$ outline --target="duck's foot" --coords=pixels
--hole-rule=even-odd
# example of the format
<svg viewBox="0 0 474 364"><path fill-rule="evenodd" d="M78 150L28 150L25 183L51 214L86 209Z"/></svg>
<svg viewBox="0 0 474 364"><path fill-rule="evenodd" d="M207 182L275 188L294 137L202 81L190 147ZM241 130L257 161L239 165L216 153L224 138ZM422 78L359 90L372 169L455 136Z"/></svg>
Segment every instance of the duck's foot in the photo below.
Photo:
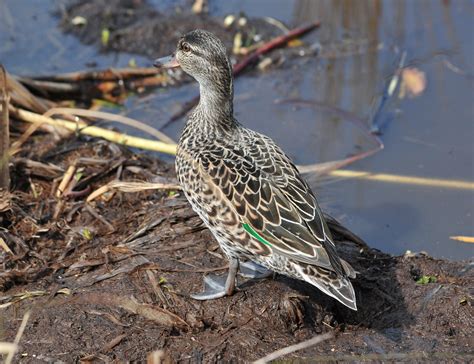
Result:
<svg viewBox="0 0 474 364"><path fill-rule="evenodd" d="M212 275L208 275L204 277L204 291L200 293L193 294L189 295L196 300L210 300L232 295L234 293L236 285L236 275L239 267L239 263L238 259L230 259L229 271L226 279L222 276Z"/></svg>
<svg viewBox="0 0 474 364"><path fill-rule="evenodd" d="M199 293L191 294L191 297L197 300L210 300L219 298L223 297L227 295L226 288L225 290L226 277L222 276L214 275L208 275L204 277L204 291Z"/></svg>
<svg viewBox="0 0 474 364"><path fill-rule="evenodd" d="M269 270L266 268L258 264L251 261L247 261L245 262L241 262L240 265L240 270L239 274L244 277L246 278L255 279L259 279L266 278L272 275L273 271Z"/></svg>

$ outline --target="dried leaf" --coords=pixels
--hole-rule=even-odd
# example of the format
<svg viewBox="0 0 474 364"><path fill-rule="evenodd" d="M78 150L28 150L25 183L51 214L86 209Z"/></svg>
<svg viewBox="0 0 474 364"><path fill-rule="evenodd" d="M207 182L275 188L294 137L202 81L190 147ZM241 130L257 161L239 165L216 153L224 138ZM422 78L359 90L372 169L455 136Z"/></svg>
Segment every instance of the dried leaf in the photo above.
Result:
<svg viewBox="0 0 474 364"><path fill-rule="evenodd" d="M154 305L141 303L135 301L129 297L121 296L105 293L89 293L80 296L74 302L80 301L81 303L103 305L114 307L119 307L125 310L138 315L162 325L169 327L185 327L189 326L182 318L164 309Z"/></svg>
<svg viewBox="0 0 474 364"><path fill-rule="evenodd" d="M14 254L11 250L6 243L3 238L0 237L0 247L2 247L6 252L12 254L10 255L14 255Z"/></svg>
<svg viewBox="0 0 474 364"><path fill-rule="evenodd" d="M421 71L416 68L403 68L401 75L402 80L401 82L399 94L399 98L404 98L405 96L412 97L416 97L422 94L426 87L426 78L425 73Z"/></svg>

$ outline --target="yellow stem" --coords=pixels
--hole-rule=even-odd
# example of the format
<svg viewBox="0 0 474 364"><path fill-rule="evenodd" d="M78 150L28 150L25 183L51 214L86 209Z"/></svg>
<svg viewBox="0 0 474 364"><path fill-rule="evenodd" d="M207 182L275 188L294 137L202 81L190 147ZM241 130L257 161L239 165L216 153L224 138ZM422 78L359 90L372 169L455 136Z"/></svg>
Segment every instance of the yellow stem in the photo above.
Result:
<svg viewBox="0 0 474 364"><path fill-rule="evenodd" d="M337 177L350 178L356 178L393 183L419 185L433 187L451 188L458 189L474 190L474 182L472 182L461 180L452 180L432 178L426 178L420 177L378 173L373 173L361 171L345 170L335 170L330 172L330 175Z"/></svg>
<svg viewBox="0 0 474 364"><path fill-rule="evenodd" d="M176 153L176 144L167 143L136 137L106 129L94 126L90 126L83 122L75 122L59 119L54 119L25 110L10 106L11 112L20 119L32 123L44 123L55 126L63 127L67 129L78 133L102 138L123 145L175 155Z"/></svg>

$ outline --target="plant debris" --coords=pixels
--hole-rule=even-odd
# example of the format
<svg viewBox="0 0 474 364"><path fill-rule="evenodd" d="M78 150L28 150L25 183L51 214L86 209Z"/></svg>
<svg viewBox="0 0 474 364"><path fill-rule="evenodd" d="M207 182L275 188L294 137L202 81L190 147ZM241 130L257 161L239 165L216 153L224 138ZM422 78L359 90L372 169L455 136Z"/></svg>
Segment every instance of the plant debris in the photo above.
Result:
<svg viewBox="0 0 474 364"><path fill-rule="evenodd" d="M437 282L437 278L434 276L424 275L415 281L417 282L415 283L420 284L422 285L430 283L435 283Z"/></svg>

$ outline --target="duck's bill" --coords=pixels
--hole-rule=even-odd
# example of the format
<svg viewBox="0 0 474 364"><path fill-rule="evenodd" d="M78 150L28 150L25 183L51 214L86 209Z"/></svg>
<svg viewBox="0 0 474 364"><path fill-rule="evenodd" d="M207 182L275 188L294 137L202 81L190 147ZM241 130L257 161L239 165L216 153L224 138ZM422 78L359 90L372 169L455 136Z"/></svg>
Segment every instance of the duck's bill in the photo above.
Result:
<svg viewBox="0 0 474 364"><path fill-rule="evenodd" d="M153 66L159 68L164 68L166 69L179 67L180 65L174 55L173 55L165 57L159 58L154 61Z"/></svg>

